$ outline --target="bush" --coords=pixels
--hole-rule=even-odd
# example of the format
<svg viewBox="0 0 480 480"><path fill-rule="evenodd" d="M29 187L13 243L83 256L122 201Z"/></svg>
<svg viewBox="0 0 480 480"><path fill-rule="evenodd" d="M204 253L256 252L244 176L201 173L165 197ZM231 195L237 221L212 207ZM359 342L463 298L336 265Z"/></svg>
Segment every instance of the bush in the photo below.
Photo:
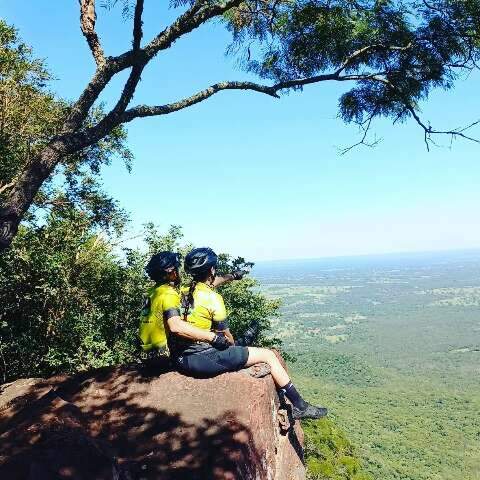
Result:
<svg viewBox="0 0 480 480"><path fill-rule="evenodd" d="M303 427L305 435L305 454L307 469L308 480L372 480L370 475L362 471L361 463L357 456L353 447L345 436L343 432L328 419L324 419L316 421L307 421L303 422Z"/></svg>
<svg viewBox="0 0 480 480"><path fill-rule="evenodd" d="M33 223L22 226L10 250L0 257L0 302L3 306L0 316L0 370L3 381L24 377L52 375L58 373L68 373L138 360L139 354L137 335L139 316L143 297L150 283L142 270L152 252L167 249L184 252L191 247L181 243L182 237L181 228L174 226L162 236L152 225L148 225L145 232L146 247L134 249L119 249L107 234L95 230L95 223L79 210L69 209L61 211L52 211L41 226ZM255 290L256 282L250 278L222 287L227 308L231 313L233 335L241 334L252 319L260 319L262 328L260 344L278 345L277 340L268 338L269 318L278 312L279 302L269 300ZM235 264L228 255L222 255L222 269L232 269Z"/></svg>

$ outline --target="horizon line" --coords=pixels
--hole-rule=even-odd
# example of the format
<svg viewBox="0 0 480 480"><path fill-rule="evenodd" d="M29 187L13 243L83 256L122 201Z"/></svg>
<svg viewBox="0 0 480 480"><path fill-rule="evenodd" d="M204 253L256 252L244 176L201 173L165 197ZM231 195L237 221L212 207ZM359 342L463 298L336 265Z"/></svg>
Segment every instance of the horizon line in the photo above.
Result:
<svg viewBox="0 0 480 480"><path fill-rule="evenodd" d="M480 253L480 246L478 247L457 248L449 249L427 250L409 250L378 253L363 253L357 254L335 255L329 255L321 257L301 257L260 260L253 260L255 264L283 262L308 261L328 260L337 259L351 259L375 257L384 257L404 255L421 255L430 254L469 253L469 252L473 253L477 252Z"/></svg>

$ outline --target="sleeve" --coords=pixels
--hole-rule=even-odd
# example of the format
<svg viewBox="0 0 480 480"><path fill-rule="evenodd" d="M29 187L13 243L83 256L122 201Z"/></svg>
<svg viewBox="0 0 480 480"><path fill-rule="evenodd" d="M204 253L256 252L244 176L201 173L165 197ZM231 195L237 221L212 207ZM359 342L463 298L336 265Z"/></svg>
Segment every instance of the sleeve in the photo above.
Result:
<svg viewBox="0 0 480 480"><path fill-rule="evenodd" d="M180 296L177 294L169 294L164 297L162 306L163 314L164 318L166 319L170 318L174 316L180 316Z"/></svg>
<svg viewBox="0 0 480 480"><path fill-rule="evenodd" d="M227 319L227 315L223 299L221 295L216 294L214 304L212 320L212 329L216 331L221 331L226 330L229 328Z"/></svg>

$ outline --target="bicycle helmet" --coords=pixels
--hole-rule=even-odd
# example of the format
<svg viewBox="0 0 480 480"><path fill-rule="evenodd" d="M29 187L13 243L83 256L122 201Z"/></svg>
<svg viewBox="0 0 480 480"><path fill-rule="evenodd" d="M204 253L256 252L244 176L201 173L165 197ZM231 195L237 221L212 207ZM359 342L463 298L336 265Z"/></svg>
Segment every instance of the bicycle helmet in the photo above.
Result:
<svg viewBox="0 0 480 480"><path fill-rule="evenodd" d="M184 267L186 272L194 277L198 277L206 275L211 268L216 266L218 261L218 257L212 249L204 247L200 248L196 248L191 251L186 255L184 263Z"/></svg>
<svg viewBox="0 0 480 480"><path fill-rule="evenodd" d="M147 275L154 281L158 281L162 280L167 276L165 275L180 266L180 254L168 251L163 251L153 255L148 263L145 268Z"/></svg>

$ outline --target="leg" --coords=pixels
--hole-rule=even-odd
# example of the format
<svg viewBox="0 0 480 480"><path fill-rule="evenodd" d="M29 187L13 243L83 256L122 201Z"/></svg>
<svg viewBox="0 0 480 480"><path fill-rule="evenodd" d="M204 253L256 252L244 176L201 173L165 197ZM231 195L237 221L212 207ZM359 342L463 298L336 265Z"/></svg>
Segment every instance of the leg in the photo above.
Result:
<svg viewBox="0 0 480 480"><path fill-rule="evenodd" d="M278 389L282 391L292 404L293 419L310 418L317 419L323 417L327 414L327 410L322 407L318 407L311 405L302 398L291 381L286 371L273 351L264 348L248 347L249 356L245 366L251 366L261 362L269 363L272 377Z"/></svg>
<svg viewBox="0 0 480 480"><path fill-rule="evenodd" d="M272 377L276 385L280 388L286 385L291 381L287 373L276 356L272 351L265 348L252 347L248 347L248 351L249 353L247 362L245 366L249 367L255 364L264 362L270 365Z"/></svg>
<svg viewBox="0 0 480 480"><path fill-rule="evenodd" d="M222 351L212 348L206 351L183 356L177 359L177 364L180 369L184 373L199 377L207 378L231 371L236 371L244 367L249 353L245 347L233 346L227 349Z"/></svg>

